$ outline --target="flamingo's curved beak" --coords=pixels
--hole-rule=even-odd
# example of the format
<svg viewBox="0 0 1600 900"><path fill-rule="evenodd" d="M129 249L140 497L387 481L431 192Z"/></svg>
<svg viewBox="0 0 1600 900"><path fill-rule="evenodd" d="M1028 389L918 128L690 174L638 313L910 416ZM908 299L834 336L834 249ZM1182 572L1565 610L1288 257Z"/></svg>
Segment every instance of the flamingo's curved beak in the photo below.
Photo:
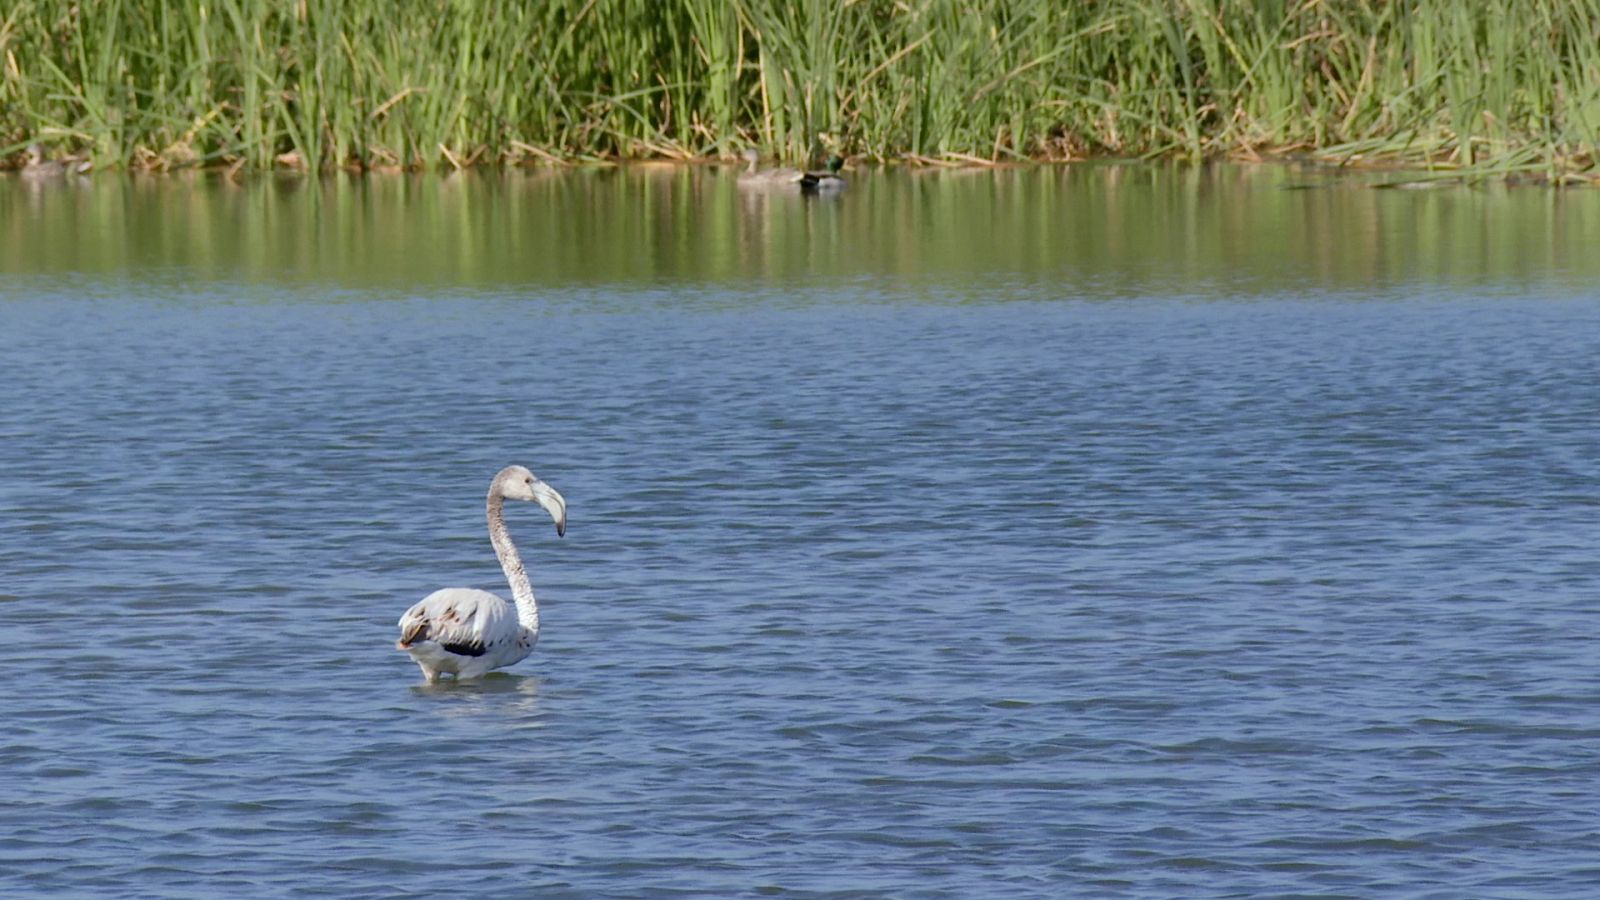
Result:
<svg viewBox="0 0 1600 900"><path fill-rule="evenodd" d="M558 537L564 536L566 525L566 502L560 493L541 481L537 481L533 487L534 498L551 516L554 521Z"/></svg>

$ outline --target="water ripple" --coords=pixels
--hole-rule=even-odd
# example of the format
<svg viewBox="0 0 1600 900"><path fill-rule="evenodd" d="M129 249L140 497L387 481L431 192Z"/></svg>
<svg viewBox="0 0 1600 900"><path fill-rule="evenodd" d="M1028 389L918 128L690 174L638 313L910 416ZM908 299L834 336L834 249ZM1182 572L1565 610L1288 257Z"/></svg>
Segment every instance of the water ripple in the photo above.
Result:
<svg viewBox="0 0 1600 900"><path fill-rule="evenodd" d="M1043 303L1001 292L957 306L832 302L800 310L733 291L712 306L558 307L516 296L369 302L218 303L208 295L99 301L58 294L7 300L0 334L9 386L0 421L0 602L16 684L2 700L0 887L32 894L147 896L721 895L916 896L1583 895L1596 880L1597 677L1592 662L1597 394L1591 388L1600 313L1588 302L1471 298ZM534 658L476 683L426 686L392 644L399 611L447 583L498 587L481 526L483 479L510 460L526 462L570 498L568 537L515 510L547 627ZM494 368L461 363L467 338Z"/></svg>

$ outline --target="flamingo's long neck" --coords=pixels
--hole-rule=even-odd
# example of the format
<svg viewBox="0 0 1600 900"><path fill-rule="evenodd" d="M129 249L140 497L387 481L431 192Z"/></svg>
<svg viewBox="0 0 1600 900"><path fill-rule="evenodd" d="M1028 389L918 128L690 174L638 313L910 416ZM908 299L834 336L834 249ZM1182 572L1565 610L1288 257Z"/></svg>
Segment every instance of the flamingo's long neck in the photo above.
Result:
<svg viewBox="0 0 1600 900"><path fill-rule="evenodd" d="M495 488L490 490L487 505L487 517L491 541L511 588L518 614L518 623L534 632L538 632L539 622L537 603L523 563L514 545L504 522L502 507L503 499Z"/></svg>

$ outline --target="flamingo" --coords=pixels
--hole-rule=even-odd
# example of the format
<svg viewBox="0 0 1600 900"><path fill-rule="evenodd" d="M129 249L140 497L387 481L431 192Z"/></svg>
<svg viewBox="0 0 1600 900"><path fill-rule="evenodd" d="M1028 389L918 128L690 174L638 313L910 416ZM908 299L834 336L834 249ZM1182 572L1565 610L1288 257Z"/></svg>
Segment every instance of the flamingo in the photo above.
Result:
<svg viewBox="0 0 1600 900"><path fill-rule="evenodd" d="M566 503L562 495L518 464L502 469L494 478L488 491L486 512L491 542L512 590L514 606L492 592L466 588L445 588L433 592L406 611L398 622L401 634L396 646L410 655L430 684L438 682L442 673L452 673L458 681L477 678L492 670L515 664L530 655L539 635L538 607L524 566L505 525L502 509L504 499L538 502L553 518L558 537L565 535Z"/></svg>

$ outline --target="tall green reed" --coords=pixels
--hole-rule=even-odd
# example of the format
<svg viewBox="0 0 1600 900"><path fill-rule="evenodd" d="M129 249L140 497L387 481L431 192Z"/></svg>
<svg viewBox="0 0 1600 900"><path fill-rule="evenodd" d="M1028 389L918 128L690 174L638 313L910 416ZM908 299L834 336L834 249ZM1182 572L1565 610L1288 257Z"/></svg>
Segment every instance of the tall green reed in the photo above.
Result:
<svg viewBox="0 0 1600 900"><path fill-rule="evenodd" d="M1565 175L1593 172L1600 131L1600 0L1351 0L804 0L552 0L534 5L478 0L210 0L185 5L142 0L15 0L0 16L0 153L36 138L92 153L101 165L163 168L185 165L427 167L493 162L723 156L754 144L791 161L813 161L834 150L881 159L988 161L1109 154L1202 157L1302 152L1330 159Z"/></svg>

